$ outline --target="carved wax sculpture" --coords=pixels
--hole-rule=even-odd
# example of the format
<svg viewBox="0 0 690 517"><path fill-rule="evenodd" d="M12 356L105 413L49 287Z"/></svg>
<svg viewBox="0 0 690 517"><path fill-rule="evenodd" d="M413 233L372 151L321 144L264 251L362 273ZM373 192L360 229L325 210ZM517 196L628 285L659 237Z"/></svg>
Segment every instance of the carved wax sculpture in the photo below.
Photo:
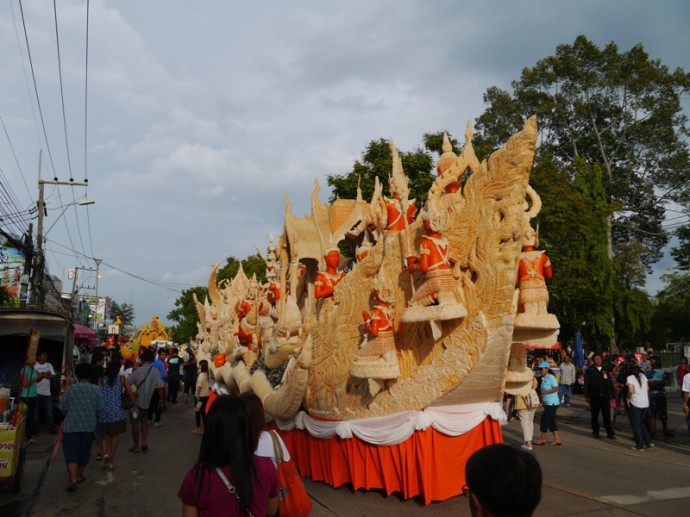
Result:
<svg viewBox="0 0 690 517"><path fill-rule="evenodd" d="M501 401L517 325L515 280L523 244L526 195L537 135L536 118L530 118L523 128L487 159L479 163L472 148L470 125L462 151L454 159L445 148L439 175L430 189L423 218L414 220L405 189L407 178L392 148L395 184L391 190L392 200L400 203L397 214L386 210L381 193L369 203L360 197L327 205L318 200L319 183L315 183L310 216L294 216L287 198L284 228L276 247L281 297L277 302L278 321L270 333L262 332L256 337L264 362L286 368L278 384L270 383L261 367L251 370L244 358L212 372L216 379L241 392L251 390L260 396L268 413L281 419L292 419L301 408L313 417L335 420L371 418L430 407ZM209 279L209 295L223 315L217 335L199 339L217 340L238 325L239 302L247 298L240 273L221 291L233 293L224 299L218 286ZM359 225L374 235L367 257L346 274L338 269L341 258L336 246L346 238L346 232ZM399 330L391 341L381 339L397 319L389 308L404 308ZM314 299L331 299L337 284L338 310L320 310ZM370 301L378 280L390 286L391 299L379 291L373 308ZM371 311L366 343L362 343L361 313ZM411 249L420 249L419 257L410 261L412 276L404 268ZM462 195L448 194L455 186L462 184ZM326 265L321 272L317 267L323 256ZM438 320L441 333L434 332L433 322ZM396 359L399 373L392 370ZM288 311L292 316L281 321ZM375 365L383 368L364 370Z"/></svg>
<svg viewBox="0 0 690 517"><path fill-rule="evenodd" d="M437 172L439 176L443 176L445 172L449 170L452 165L455 164L458 159L457 155L453 153L451 144L449 140L446 131L443 134L442 152L437 167ZM453 181L445 187L445 193L457 193L460 189L460 181Z"/></svg>
<svg viewBox="0 0 690 517"><path fill-rule="evenodd" d="M373 293L375 303L371 314L366 310L362 313L365 323L365 330L370 337L365 336L360 348L356 353L350 372L353 377L366 378L375 380L396 379L400 374L399 364L395 346L394 334L398 327L393 306L395 298L391 288L385 285L385 280L377 276ZM383 385L370 383L370 389L374 395L380 390Z"/></svg>
<svg viewBox="0 0 690 517"><path fill-rule="evenodd" d="M336 249L329 249L324 256L326 267L326 271L321 271L317 273L314 285L314 294L317 299L323 299L332 297L336 286L342 279L346 275L346 271L338 271L337 268L340 263L340 252Z"/></svg>

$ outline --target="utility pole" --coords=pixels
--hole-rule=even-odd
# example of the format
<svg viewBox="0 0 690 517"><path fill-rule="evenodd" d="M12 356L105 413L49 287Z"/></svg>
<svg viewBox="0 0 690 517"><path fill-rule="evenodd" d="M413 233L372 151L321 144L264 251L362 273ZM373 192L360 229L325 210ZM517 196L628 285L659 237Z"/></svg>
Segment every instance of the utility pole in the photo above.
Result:
<svg viewBox="0 0 690 517"><path fill-rule="evenodd" d="M44 218L47 214L44 199L44 187L46 184L53 185L78 186L88 186L87 182L77 182L71 181L67 182L55 180L43 180L39 179L38 184L39 188L38 209L37 234L37 251L35 257L35 263L32 277L33 295L34 302L42 306L45 301L45 294L43 285L45 274L45 259L43 249L43 228ZM39 160L39 175L40 173L40 158Z"/></svg>
<svg viewBox="0 0 690 517"><path fill-rule="evenodd" d="M96 312L95 310L96 315L94 319L95 324L94 325L94 329L97 333L99 329L98 310L100 304L100 300L98 292L99 284L100 273L99 272L101 262L102 264L102 259L94 259L96 263L96 281L95 285L96 287L95 291L96 305Z"/></svg>

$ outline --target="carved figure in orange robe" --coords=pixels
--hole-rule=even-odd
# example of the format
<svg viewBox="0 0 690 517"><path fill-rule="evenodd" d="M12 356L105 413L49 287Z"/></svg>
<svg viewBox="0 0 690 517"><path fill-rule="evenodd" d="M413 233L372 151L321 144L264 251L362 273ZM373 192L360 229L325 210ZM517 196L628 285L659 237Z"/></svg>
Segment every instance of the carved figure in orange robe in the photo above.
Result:
<svg viewBox="0 0 690 517"><path fill-rule="evenodd" d="M547 314L548 292L546 285L546 279L551 279L553 274L550 260L544 251L535 250L536 240L536 232L530 228L526 234L518 268L517 281L519 285L518 312L528 314Z"/></svg>
<svg viewBox="0 0 690 517"><path fill-rule="evenodd" d="M393 198L384 198L387 214L387 223L386 230L389 232L398 232L404 230L406 226L405 220L403 217L403 212L402 203L397 193L393 191ZM405 210L408 225L414 222L414 218L417 209L414 200L408 200L406 209Z"/></svg>
<svg viewBox="0 0 690 517"><path fill-rule="evenodd" d="M408 272L420 271L426 273L424 283L410 299L409 306L427 306L448 301L457 302L450 291L454 288L455 283L449 258L449 246L447 241L433 226L428 220L424 219L425 234L422 238L419 251L419 257L413 256L407 257ZM450 293L452 300L442 295L446 292Z"/></svg>
<svg viewBox="0 0 690 517"><path fill-rule="evenodd" d="M375 302L371 314L366 310L362 312L365 323L366 338L360 345L350 369L351 376L363 379L369 379L368 385L372 397L386 386L384 381L399 378L400 370L394 336L398 329L394 308L395 297L390 285L380 278L375 278L373 294Z"/></svg>
<svg viewBox="0 0 690 517"><path fill-rule="evenodd" d="M340 263L340 252L336 249L331 249L324 255L327 271L319 271L316 276L314 285L316 290L314 291L316 299L322 299L331 298L334 292L335 287L341 279L345 276L346 272L337 270Z"/></svg>
<svg viewBox="0 0 690 517"><path fill-rule="evenodd" d="M398 330L398 324L394 317L394 311L390 304L381 298L378 289L373 292L376 303L370 315L368 311L362 312L365 323L365 329L374 339L368 340L367 344L356 352L356 357L382 357L388 351L395 351L394 333Z"/></svg>

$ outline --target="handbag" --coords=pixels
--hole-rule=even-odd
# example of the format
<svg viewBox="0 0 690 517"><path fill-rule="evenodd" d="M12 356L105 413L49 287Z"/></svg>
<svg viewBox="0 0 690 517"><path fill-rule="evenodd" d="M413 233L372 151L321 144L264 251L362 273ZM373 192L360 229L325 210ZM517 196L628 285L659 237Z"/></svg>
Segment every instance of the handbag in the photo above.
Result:
<svg viewBox="0 0 690 517"><path fill-rule="evenodd" d="M275 431L269 431L273 442L274 452L274 456L277 462L277 466L278 480L280 488L280 494L279 515L282 517L305 517L311 512L312 506L312 502L305 488L295 464L290 460L284 460L282 447Z"/></svg>
<svg viewBox="0 0 690 517"><path fill-rule="evenodd" d="M524 396L522 396L523 401L528 409L532 409L536 408L540 406L540 400L538 395L534 389L532 389Z"/></svg>

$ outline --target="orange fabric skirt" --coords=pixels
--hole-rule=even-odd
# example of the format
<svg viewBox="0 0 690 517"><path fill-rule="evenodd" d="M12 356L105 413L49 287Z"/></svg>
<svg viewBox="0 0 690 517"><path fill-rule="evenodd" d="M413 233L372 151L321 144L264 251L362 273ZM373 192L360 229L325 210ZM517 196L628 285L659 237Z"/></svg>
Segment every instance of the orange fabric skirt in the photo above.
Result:
<svg viewBox="0 0 690 517"><path fill-rule="evenodd" d="M432 428L416 432L405 441L394 446L380 446L369 444L355 437L346 440L336 437L325 440L313 437L305 430L279 431L302 475L335 487L350 483L354 489L383 489L387 495L398 491L407 499L422 495L426 504L436 501L442 501L460 494L465 483L465 463L476 450L488 445L503 442L500 423L488 417L483 422L465 434L457 436L448 436Z"/></svg>

